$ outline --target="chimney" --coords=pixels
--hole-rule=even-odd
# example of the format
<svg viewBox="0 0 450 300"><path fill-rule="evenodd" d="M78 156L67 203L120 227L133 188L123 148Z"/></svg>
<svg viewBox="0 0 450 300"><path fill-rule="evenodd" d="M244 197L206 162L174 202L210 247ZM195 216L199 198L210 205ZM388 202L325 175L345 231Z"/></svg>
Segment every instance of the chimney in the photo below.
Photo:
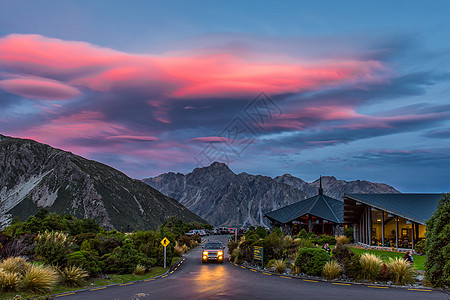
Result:
<svg viewBox="0 0 450 300"><path fill-rule="evenodd" d="M323 195L323 191L322 184L321 175L320 177L320 186L318 191L319 195Z"/></svg>

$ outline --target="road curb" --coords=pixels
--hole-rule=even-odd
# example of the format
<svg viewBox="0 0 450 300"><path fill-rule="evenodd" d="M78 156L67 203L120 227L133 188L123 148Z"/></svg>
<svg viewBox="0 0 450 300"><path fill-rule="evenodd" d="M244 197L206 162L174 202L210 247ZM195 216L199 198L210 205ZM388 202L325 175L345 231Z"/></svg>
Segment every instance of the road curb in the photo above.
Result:
<svg viewBox="0 0 450 300"><path fill-rule="evenodd" d="M409 290L426 291L436 291L446 293L446 290L436 289L431 287L417 286L419 287L410 286L390 285L374 283L368 283L348 281L328 280L321 278L312 278L308 277L294 276L290 274L280 274L273 272L269 270L263 270L248 266L245 266L241 264L235 264L229 260L231 264L243 268L251 270L257 272L261 273L265 273L276 276L281 277L287 277L295 279L318 282L323 282L335 284L350 285L356 285L369 287L386 288L400 288Z"/></svg>
<svg viewBox="0 0 450 300"><path fill-rule="evenodd" d="M174 266L179 264L186 259L185 255L183 255L179 260L170 266L166 272L157 276L147 278L133 281L118 283L102 286L98 286L77 290L56 294L51 295L51 297L62 297L66 295L72 295L76 293L88 291L102 290L103 289L110 287L126 285L139 282L143 282L155 280L159 278L167 276L171 272L173 271L174 267ZM39 299L37 298L31 298L34 299Z"/></svg>

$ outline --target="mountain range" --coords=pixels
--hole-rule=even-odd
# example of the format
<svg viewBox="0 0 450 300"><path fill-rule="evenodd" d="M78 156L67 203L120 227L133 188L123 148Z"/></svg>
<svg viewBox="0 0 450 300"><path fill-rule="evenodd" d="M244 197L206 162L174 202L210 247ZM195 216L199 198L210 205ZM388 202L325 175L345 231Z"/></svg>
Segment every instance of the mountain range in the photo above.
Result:
<svg viewBox="0 0 450 300"><path fill-rule="evenodd" d="M197 168L187 174L168 172L152 178L143 179L144 182L165 194L177 200L191 210L215 226L260 225L267 226L268 222L264 217L265 213L313 196L318 193L319 179L309 183L291 175L287 174L273 178L267 176L255 175L244 173L236 174L224 163L214 162L209 167ZM321 178L325 195L341 200L344 193L400 193L394 188L386 184L359 180L351 181L338 180L332 176L325 176Z"/></svg>
<svg viewBox="0 0 450 300"><path fill-rule="evenodd" d="M135 229L152 229L157 227L161 224L170 216L174 216L186 222L195 221L206 223L203 219L193 213L177 201L163 194L139 180L133 179L118 171L106 165L30 140L7 137L0 134L0 228L6 225L15 217L25 219L38 211L40 207L45 207L52 211L62 214L68 213L80 218L91 218L108 229L128 230Z"/></svg>

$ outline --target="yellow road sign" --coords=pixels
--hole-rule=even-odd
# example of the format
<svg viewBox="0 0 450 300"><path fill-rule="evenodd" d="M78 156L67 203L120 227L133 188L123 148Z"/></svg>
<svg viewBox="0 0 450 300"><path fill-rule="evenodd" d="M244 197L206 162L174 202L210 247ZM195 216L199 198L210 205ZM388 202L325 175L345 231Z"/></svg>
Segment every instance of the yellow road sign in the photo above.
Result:
<svg viewBox="0 0 450 300"><path fill-rule="evenodd" d="M161 239L161 243L164 247L168 247L166 246L171 242L165 237L162 241Z"/></svg>

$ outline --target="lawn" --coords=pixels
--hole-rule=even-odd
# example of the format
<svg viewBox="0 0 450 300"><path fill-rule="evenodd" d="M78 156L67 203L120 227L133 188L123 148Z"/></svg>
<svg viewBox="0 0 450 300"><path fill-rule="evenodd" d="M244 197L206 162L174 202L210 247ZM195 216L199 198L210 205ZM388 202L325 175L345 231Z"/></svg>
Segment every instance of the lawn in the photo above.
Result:
<svg viewBox="0 0 450 300"><path fill-rule="evenodd" d="M57 286L51 294L58 294L77 290L97 287L109 285L113 284L124 283L132 281L136 281L151 278L160 275L164 273L168 270L161 267L154 267L148 272L142 275L128 274L119 275L113 274L109 274L110 279L93 278L88 280L86 286L82 287L73 288L61 286ZM15 292L13 293L0 293L0 300L8 300L14 298L15 295L21 295L24 299L28 298L41 297L46 295L42 294L35 294L23 292Z"/></svg>
<svg viewBox="0 0 450 300"><path fill-rule="evenodd" d="M367 252L370 253L374 254L378 256L385 262L386 262L391 258L395 258L397 257L402 258L404 257L404 253L391 251L377 250L372 250L364 249L356 247L351 247L352 250L356 253L360 255ZM414 261L414 267L418 270L424 270L425 256L415 255L413 255Z"/></svg>

